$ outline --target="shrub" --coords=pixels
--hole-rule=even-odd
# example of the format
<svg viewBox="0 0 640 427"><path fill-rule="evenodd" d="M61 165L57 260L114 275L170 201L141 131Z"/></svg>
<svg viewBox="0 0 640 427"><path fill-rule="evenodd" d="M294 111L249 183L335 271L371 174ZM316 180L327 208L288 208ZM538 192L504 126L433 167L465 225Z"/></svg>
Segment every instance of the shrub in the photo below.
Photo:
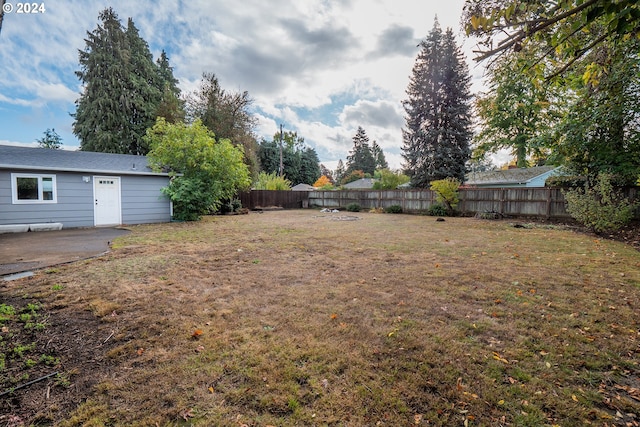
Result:
<svg viewBox="0 0 640 427"><path fill-rule="evenodd" d="M585 184L585 189L568 190L564 191L567 206L567 210L572 217L585 226L597 233L609 232L617 230L630 222L637 204L630 201L619 192L615 190L611 182L611 175L607 173L600 173L594 185L590 187Z"/></svg>
<svg viewBox="0 0 640 427"><path fill-rule="evenodd" d="M386 213L399 214L403 212L403 210L401 206L399 205L392 205L388 207L385 210Z"/></svg>
<svg viewBox="0 0 640 427"><path fill-rule="evenodd" d="M431 181L430 189L436 193L436 198L438 202L445 207L448 214L452 215L455 208L459 202L458 190L460 185L460 182L454 178L447 178L441 180Z"/></svg>
<svg viewBox="0 0 640 427"><path fill-rule="evenodd" d="M346 210L350 212L358 212L361 210L361 206L357 203L352 203L348 205L347 204Z"/></svg>
<svg viewBox="0 0 640 427"><path fill-rule="evenodd" d="M238 212L241 208L242 204L240 200L236 198L230 200L228 200L223 203L220 207L219 212L223 214L228 213Z"/></svg>
<svg viewBox="0 0 640 427"><path fill-rule="evenodd" d="M264 172L260 172L257 180L252 187L256 190L291 190L291 182L285 178L276 174L276 172L268 173Z"/></svg>
<svg viewBox="0 0 640 427"><path fill-rule="evenodd" d="M437 203L430 206L427 211L427 214L431 216L447 216L448 214L447 209L441 204Z"/></svg>

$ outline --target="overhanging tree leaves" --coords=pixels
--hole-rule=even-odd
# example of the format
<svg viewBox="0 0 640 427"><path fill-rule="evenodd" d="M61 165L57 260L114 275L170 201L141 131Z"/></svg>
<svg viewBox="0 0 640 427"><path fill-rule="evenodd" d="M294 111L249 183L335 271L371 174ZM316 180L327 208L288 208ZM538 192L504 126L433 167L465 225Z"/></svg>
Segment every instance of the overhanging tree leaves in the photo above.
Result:
<svg viewBox="0 0 640 427"><path fill-rule="evenodd" d="M466 0L463 16L467 33L479 37L482 48L477 51L477 60L481 60L513 50L517 52L531 43L543 44L545 47L537 58L533 58L532 63L537 63L546 57L560 60L554 68L553 75L561 74L577 60L605 41L621 40L627 35L637 36L640 29L640 6L636 0L562 0L558 1L536 0L523 1L517 0Z"/></svg>
<svg viewBox="0 0 640 427"><path fill-rule="evenodd" d="M633 185L640 175L640 59L637 54L640 49L640 40L630 39L623 43L607 43L600 46L589 55L587 68L596 63L597 73L585 79L586 72L579 69L575 72L584 78L574 78L567 94L567 111L556 130L557 135L556 144L552 147L556 156L575 173L586 177L590 185L596 182L599 174L604 173L612 174L616 184Z"/></svg>
<svg viewBox="0 0 640 427"><path fill-rule="evenodd" d="M421 44L421 49L416 60L407 90L408 99L404 102L406 126L403 130L403 156L405 160L405 172L411 179L412 186L426 188L431 181L451 177L463 182L465 173L465 164L470 159L471 121L471 111L469 86L470 78L464 59L449 27L444 34L436 20L433 28Z"/></svg>
<svg viewBox="0 0 640 427"><path fill-rule="evenodd" d="M216 140L215 135L198 120L189 125L183 123L171 124L159 117L156 123L148 132L145 138L151 149L148 156L151 167L156 171L169 170L172 175L170 185L162 190L174 203L174 218L184 220L197 220L200 216L218 209L222 201L232 199L238 191L247 189L251 182L249 171L243 161L242 147L234 146L228 139Z"/></svg>

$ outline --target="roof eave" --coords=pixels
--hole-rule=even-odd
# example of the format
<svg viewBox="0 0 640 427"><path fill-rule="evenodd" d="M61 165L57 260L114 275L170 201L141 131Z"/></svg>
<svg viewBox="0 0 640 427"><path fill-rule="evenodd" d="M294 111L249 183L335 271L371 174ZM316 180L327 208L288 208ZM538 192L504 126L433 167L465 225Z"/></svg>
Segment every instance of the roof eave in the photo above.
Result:
<svg viewBox="0 0 640 427"><path fill-rule="evenodd" d="M0 169L34 170L40 170L66 172L87 173L108 174L131 175L161 176L170 176L170 174L163 172L140 171L129 170L131 171L116 170L83 169L79 168L66 168L46 166L18 165L8 164L0 164Z"/></svg>

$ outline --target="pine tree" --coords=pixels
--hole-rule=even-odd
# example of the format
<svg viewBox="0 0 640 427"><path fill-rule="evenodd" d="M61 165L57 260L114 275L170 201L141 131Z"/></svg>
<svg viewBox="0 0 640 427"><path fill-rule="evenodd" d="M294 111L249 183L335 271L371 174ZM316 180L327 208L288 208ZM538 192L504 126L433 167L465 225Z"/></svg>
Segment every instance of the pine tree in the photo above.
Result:
<svg viewBox="0 0 640 427"><path fill-rule="evenodd" d="M86 47L79 52L80 71L75 73L84 85L83 93L76 102L76 111L74 116L73 132L80 139L81 150L113 153L146 154L148 147L142 139L147 129L153 126L161 96L161 86L157 68L153 62L147 43L140 37L137 29L130 18L125 32L113 8L107 8L98 14L101 21L93 32L87 32Z"/></svg>
<svg viewBox="0 0 640 427"><path fill-rule="evenodd" d="M172 67L170 66L168 57L164 49L156 62L157 66L161 91L161 99L155 115L158 117L164 117L168 123L179 123L185 121L185 116L184 101L180 98L181 92L178 86L179 81L174 76Z"/></svg>
<svg viewBox="0 0 640 427"><path fill-rule="evenodd" d="M127 38L129 47L129 83L127 95L129 98L128 105L129 119L128 133L129 148L127 152L130 154L145 155L150 149L143 140L147 129L152 127L155 123L157 110L161 100L162 90L164 85L160 78L158 68L153 61L147 42L140 37L139 32L131 18L129 17L125 34Z"/></svg>
<svg viewBox="0 0 640 427"><path fill-rule="evenodd" d="M403 131L403 156L405 160L405 171L410 178L414 187L427 187L431 181L451 177L463 181L465 173L465 164L470 159L471 121L471 111L469 86L470 78L463 56L449 27L444 34L436 21L433 28L421 45L421 49L414 65L407 91L408 98L404 103L406 114L406 127Z"/></svg>
<svg viewBox="0 0 640 427"><path fill-rule="evenodd" d="M371 152L375 160L375 170L388 169L389 167L382 149L377 143L378 142L374 141L371 148Z"/></svg>
<svg viewBox="0 0 640 427"><path fill-rule="evenodd" d="M338 164L337 162L336 168L334 172L334 178L336 183L340 183L346 174L346 171L342 159L339 159Z"/></svg>
<svg viewBox="0 0 640 427"><path fill-rule="evenodd" d="M38 143L39 148L56 149L60 149L62 146L62 138L56 133L55 129L48 129L44 133L44 137L35 141Z"/></svg>
<svg viewBox="0 0 640 427"><path fill-rule="evenodd" d="M358 127L357 133L353 138L354 147L347 158L347 167L346 172L349 173L356 170L360 170L367 174L373 176L376 166L376 162L369 146L369 139L365 131L362 127Z"/></svg>

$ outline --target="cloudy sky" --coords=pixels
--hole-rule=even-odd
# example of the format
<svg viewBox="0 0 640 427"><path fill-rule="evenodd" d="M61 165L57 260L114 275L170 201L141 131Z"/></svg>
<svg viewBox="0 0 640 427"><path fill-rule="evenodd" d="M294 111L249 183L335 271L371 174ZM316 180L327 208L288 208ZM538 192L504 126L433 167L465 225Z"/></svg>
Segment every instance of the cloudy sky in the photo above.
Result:
<svg viewBox="0 0 640 427"><path fill-rule="evenodd" d="M297 131L317 152L322 163L333 169L339 159L345 161L358 126L362 126L371 140L379 143L392 167L401 168L402 128L404 124L402 102L420 41L431 29L436 15L443 28L451 26L464 46L476 91L480 86L482 69L474 64L471 57L472 41L465 41L459 24L464 0L245 0L241 2L234 0L49 0L44 2L44 13L16 14L18 2L7 0L14 10L5 15L0 37L0 144L32 144L49 128L55 128L66 148L77 148L79 144L72 131L74 104L81 91L81 85L74 72L78 70L78 49L84 49L86 32L96 29L99 12L108 6L113 7L123 24L131 17L156 58L164 48L183 92L191 92L197 87L203 72L213 72L227 91L247 91L254 100L253 112L259 121L257 136L270 139L282 123L286 130Z"/></svg>

